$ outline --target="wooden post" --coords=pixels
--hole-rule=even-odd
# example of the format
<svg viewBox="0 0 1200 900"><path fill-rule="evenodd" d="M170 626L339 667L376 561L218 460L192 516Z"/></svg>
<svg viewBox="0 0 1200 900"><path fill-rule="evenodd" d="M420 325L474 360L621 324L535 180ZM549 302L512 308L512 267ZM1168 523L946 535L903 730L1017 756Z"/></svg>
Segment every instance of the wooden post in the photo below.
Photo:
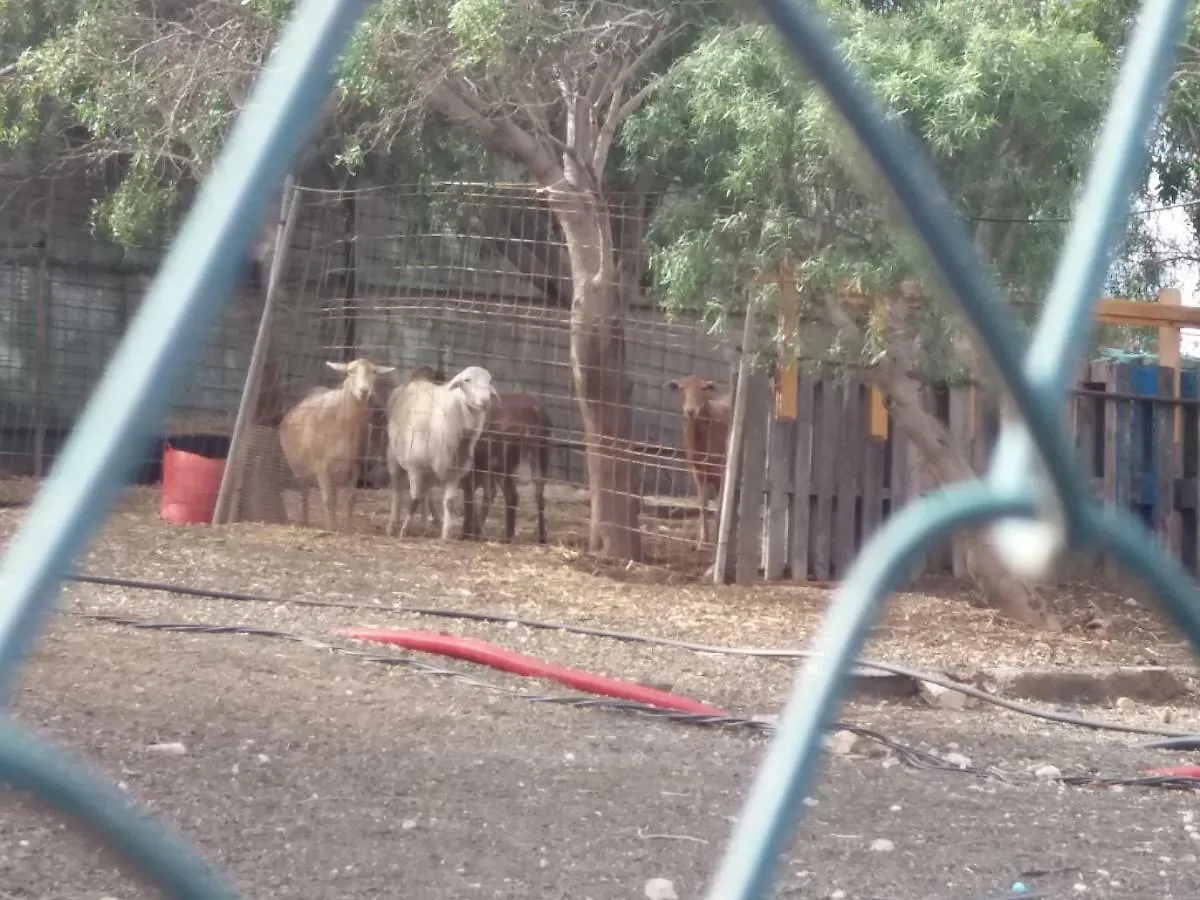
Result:
<svg viewBox="0 0 1200 900"><path fill-rule="evenodd" d="M742 439L745 425L751 351L754 335L755 303L753 299L747 304L738 367L737 380L735 388L733 418L727 442L726 455L726 466L722 482L716 556L713 567L713 581L717 584L724 584L729 562L729 546L735 508L734 502L741 473Z"/></svg>
<svg viewBox="0 0 1200 900"><path fill-rule="evenodd" d="M1119 508L1130 509L1132 482L1132 433L1132 401L1112 397L1107 400L1104 415L1105 462L1103 490L1106 503ZM1121 363L1111 363L1107 368L1106 389L1110 394L1127 395L1131 392L1131 379L1129 366ZM1121 569L1113 558L1105 558L1105 569L1109 577L1119 577Z"/></svg>
<svg viewBox="0 0 1200 900"><path fill-rule="evenodd" d="M879 442L886 442L889 434L889 416L882 391L874 385L869 385L869 435L872 440Z"/></svg>
<svg viewBox="0 0 1200 900"><path fill-rule="evenodd" d="M780 276L778 280L780 299L780 332L782 337L779 349L785 360L776 368L775 420L779 422L791 422L796 420L798 405L798 387L799 367L791 340L798 327L799 308L798 293L794 279L789 276Z"/></svg>
<svg viewBox="0 0 1200 900"><path fill-rule="evenodd" d="M770 415L767 450L767 507L765 547L763 557L764 577L768 580L779 580L787 568L789 559L788 534L788 520L792 504L795 431L795 423Z"/></svg>
<svg viewBox="0 0 1200 900"><path fill-rule="evenodd" d="M275 300L299 211L299 196L293 176L289 174L285 180L274 250L263 309L252 352L245 384L231 438L228 461L224 469L212 521L213 525L229 522L234 498L240 490L246 452L246 434L255 410L262 372L267 356Z"/></svg>
<svg viewBox="0 0 1200 900"><path fill-rule="evenodd" d="M861 379L853 369L842 377L841 405L836 414L840 420L841 442L836 451L834 474L835 481L832 559L834 574L838 580L845 577L856 555L856 520L860 495L862 457L867 443L860 438L863 419L861 401Z"/></svg>
<svg viewBox="0 0 1200 900"><path fill-rule="evenodd" d="M790 567L792 578L801 581L808 581L809 564L811 504L815 389L814 379L806 378L798 387L798 401L793 458L792 499L790 545Z"/></svg>
<svg viewBox="0 0 1200 900"><path fill-rule="evenodd" d="M1159 366L1171 369L1174 373L1169 396L1176 399L1179 395L1180 382L1179 378L1181 358L1181 330L1177 323L1159 325L1157 338ZM1158 293L1158 302L1161 306L1174 307L1182 307L1181 292L1177 289L1164 289ZM1179 407L1172 404L1173 432L1174 442L1182 441L1182 421Z"/></svg>
<svg viewBox="0 0 1200 900"><path fill-rule="evenodd" d="M948 404L948 418L947 427L953 437L959 440L966 450L968 461L973 463L971 452L971 387L956 386L949 389ZM967 541L961 531L951 537L951 570L954 578L964 578L969 574L967 563Z"/></svg>
<svg viewBox="0 0 1200 900"><path fill-rule="evenodd" d="M1162 546L1169 552L1178 556L1181 544L1181 521L1174 504L1177 469L1176 463L1178 444L1173 426L1179 426L1178 416L1179 407L1173 403L1166 403L1161 401L1152 404L1152 421L1149 426L1153 429L1155 452L1154 457L1155 481L1152 521L1153 529ZM1177 370L1159 365L1156 392L1161 397L1172 393L1172 385L1178 387Z"/></svg>
<svg viewBox="0 0 1200 900"><path fill-rule="evenodd" d="M757 578L764 558L764 495L768 441L767 425L772 415L772 392L769 378L763 373L751 371L745 374L747 388L744 398L745 407L740 452L741 458L736 520L734 581L740 584L751 583Z"/></svg>

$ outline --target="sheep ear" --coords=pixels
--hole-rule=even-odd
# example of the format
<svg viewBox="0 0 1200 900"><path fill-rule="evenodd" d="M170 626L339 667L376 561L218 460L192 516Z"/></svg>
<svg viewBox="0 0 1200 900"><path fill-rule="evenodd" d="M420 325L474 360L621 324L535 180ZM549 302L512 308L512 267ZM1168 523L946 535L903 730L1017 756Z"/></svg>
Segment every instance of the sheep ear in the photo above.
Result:
<svg viewBox="0 0 1200 900"><path fill-rule="evenodd" d="M715 390L716 386L714 381L709 380L705 382L703 386L705 391L710 391Z"/></svg>
<svg viewBox="0 0 1200 900"><path fill-rule="evenodd" d="M395 371L395 366L377 366L376 369L377 374L387 374L391 373Z"/></svg>
<svg viewBox="0 0 1200 900"><path fill-rule="evenodd" d="M330 361L326 361L326 365L335 371L346 373L348 370L348 366L346 363L342 363Z"/></svg>
<svg viewBox="0 0 1200 900"><path fill-rule="evenodd" d="M667 382L666 387L673 391L678 391L680 387L679 380L671 380Z"/></svg>

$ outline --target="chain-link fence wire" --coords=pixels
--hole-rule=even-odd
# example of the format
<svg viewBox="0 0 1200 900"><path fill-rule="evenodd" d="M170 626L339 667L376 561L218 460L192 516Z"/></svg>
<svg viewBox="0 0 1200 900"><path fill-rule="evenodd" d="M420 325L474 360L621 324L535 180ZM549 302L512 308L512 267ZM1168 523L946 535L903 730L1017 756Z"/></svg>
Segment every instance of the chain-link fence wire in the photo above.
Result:
<svg viewBox="0 0 1200 900"><path fill-rule="evenodd" d="M937 494L902 512L878 536L844 583L817 645L823 656L804 670L708 895L716 900L761 898L771 882L772 863L795 823L846 670L879 607L911 556L930 540L964 525L1040 515L1046 523L1041 533L1014 531L1000 537L1010 563L1029 572L1053 556L1033 554L1033 547L1101 546L1150 582L1185 633L1200 644L1200 617L1188 578L1126 513L1104 510L1087 499L1056 413L1078 335L1086 330L1106 259L1142 163L1149 128L1167 79L1186 0L1147 0L1126 59L1094 167L1032 347L1025 359L998 297L911 139L894 120L885 120L852 78L823 25L797 1L763 0L767 12L850 125L929 251L937 273L979 332L1023 422L1013 418L987 481ZM45 488L6 553L0 573L0 591L9 601L0 618L0 667L11 685L15 669L36 633L59 580L98 521L132 460L131 448L144 439L185 363L190 336L212 324L218 299L232 282L238 250L249 242L270 186L279 182L318 104L336 57L365 4L364 0L309 0L298 7L251 100L257 116L239 121L224 153ZM0 733L0 771L11 784L27 789L99 830L160 885L188 898L231 896L184 847L140 826L132 811L108 792L16 731Z"/></svg>
<svg viewBox="0 0 1200 900"><path fill-rule="evenodd" d="M1061 552L1090 546L1105 550L1151 584L1178 625L1200 647L1200 609L1191 580L1176 561L1169 559L1131 515L1090 500L1056 411L1067 387L1066 378L1082 350L1106 267L1144 164L1151 126L1171 71L1177 33L1188 5L1186 0L1148 0L1143 4L1093 157L1094 161L1029 350L1023 355L1015 325L999 300L999 289L981 263L912 136L894 119L886 118L850 72L824 23L805 4L788 0L762 0L765 10L808 72L819 83L859 143L864 158L903 221L917 233L935 279L965 312L1008 395L1010 413L993 464L983 481L943 490L899 512L864 550L841 587L813 648L829 656L806 665L799 673L775 737L742 810L707 896L713 900L748 900L766 895L778 855L793 831L818 758L820 736L833 717L844 678L881 607L915 553L931 541L968 525L993 524L992 538L1009 566L1025 575L1041 575Z"/></svg>

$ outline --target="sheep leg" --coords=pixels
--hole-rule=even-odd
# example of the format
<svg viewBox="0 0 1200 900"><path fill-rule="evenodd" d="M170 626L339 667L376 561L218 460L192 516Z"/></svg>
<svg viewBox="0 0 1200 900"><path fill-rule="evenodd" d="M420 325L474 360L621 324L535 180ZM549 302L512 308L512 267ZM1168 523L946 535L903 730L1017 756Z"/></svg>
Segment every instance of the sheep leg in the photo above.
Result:
<svg viewBox="0 0 1200 900"><path fill-rule="evenodd" d="M308 484L302 484L299 491L300 509L300 525L306 528L309 524L309 496L311 489Z"/></svg>
<svg viewBox="0 0 1200 900"><path fill-rule="evenodd" d="M441 516L434 501L432 491L427 491L425 495L424 507L432 526L436 529L441 529Z"/></svg>
<svg viewBox="0 0 1200 900"><path fill-rule="evenodd" d="M401 501L401 490L400 486L401 468L389 452L387 456L387 465L391 490L391 501L387 532L388 536L395 536Z"/></svg>
<svg viewBox="0 0 1200 900"><path fill-rule="evenodd" d="M537 516L538 540L539 544L543 544L547 543L547 533L545 513L545 482L544 475L540 473L534 478L534 488Z"/></svg>
<svg viewBox="0 0 1200 900"><path fill-rule="evenodd" d="M346 514L344 530L348 533L354 533L354 523L353 514L356 501L356 496L357 492L354 481L346 489L347 498L346 501Z"/></svg>
<svg viewBox="0 0 1200 900"><path fill-rule="evenodd" d="M353 512L356 500L357 488L361 474L361 465L356 462L352 462L350 469L350 476L346 491L347 496L346 507L345 531L352 534L354 530Z"/></svg>
<svg viewBox="0 0 1200 900"><path fill-rule="evenodd" d="M710 542L708 516L708 484L693 468L693 479L697 494L698 502L699 526L699 534L696 549L700 549Z"/></svg>
<svg viewBox="0 0 1200 900"><path fill-rule="evenodd" d="M495 480L496 476L493 472L489 471L484 475L482 496L479 511L478 528L482 532L490 513L490 508L494 500L496 492Z"/></svg>
<svg viewBox="0 0 1200 900"><path fill-rule="evenodd" d="M453 503L463 492L461 484L457 479L445 485L443 491L443 515L441 527L441 540L451 540L451 528Z"/></svg>
<svg viewBox="0 0 1200 900"><path fill-rule="evenodd" d="M410 497L409 502L398 534L403 538L407 535L413 516L424 501L428 489L422 477L414 471L409 471L408 478Z"/></svg>
<svg viewBox="0 0 1200 900"><path fill-rule="evenodd" d="M516 518L518 499L518 491L515 477L510 473L502 476L502 490L505 502L505 530L506 540L510 542L514 541L516 526Z"/></svg>
<svg viewBox="0 0 1200 900"><path fill-rule="evenodd" d="M463 537L477 539L481 536L481 522L477 517L475 503L475 497L477 486L476 472L472 470L464 479L463 498Z"/></svg>
<svg viewBox="0 0 1200 900"><path fill-rule="evenodd" d="M326 530L335 531L335 512L334 505L336 501L336 495L332 479L328 471L322 471L317 476L321 497L325 512Z"/></svg>

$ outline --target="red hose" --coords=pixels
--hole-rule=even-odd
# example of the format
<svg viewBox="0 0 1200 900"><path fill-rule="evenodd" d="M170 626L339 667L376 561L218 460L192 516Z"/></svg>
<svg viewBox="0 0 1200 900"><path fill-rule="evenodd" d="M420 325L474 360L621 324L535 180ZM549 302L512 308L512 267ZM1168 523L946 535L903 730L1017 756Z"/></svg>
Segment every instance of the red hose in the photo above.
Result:
<svg viewBox="0 0 1200 900"><path fill-rule="evenodd" d="M437 632L383 629L349 628L337 629L335 633L357 640L397 645L414 650L459 658L523 676L548 678L578 690L648 704L656 707L690 713L726 717L727 713L689 698L658 690L637 683L595 674L572 668L557 666L532 657L507 650L485 641Z"/></svg>
<svg viewBox="0 0 1200 900"><path fill-rule="evenodd" d="M1156 776L1160 776L1195 779L1200 777L1200 766L1185 764L1158 768L1148 769L1147 774Z"/></svg>

